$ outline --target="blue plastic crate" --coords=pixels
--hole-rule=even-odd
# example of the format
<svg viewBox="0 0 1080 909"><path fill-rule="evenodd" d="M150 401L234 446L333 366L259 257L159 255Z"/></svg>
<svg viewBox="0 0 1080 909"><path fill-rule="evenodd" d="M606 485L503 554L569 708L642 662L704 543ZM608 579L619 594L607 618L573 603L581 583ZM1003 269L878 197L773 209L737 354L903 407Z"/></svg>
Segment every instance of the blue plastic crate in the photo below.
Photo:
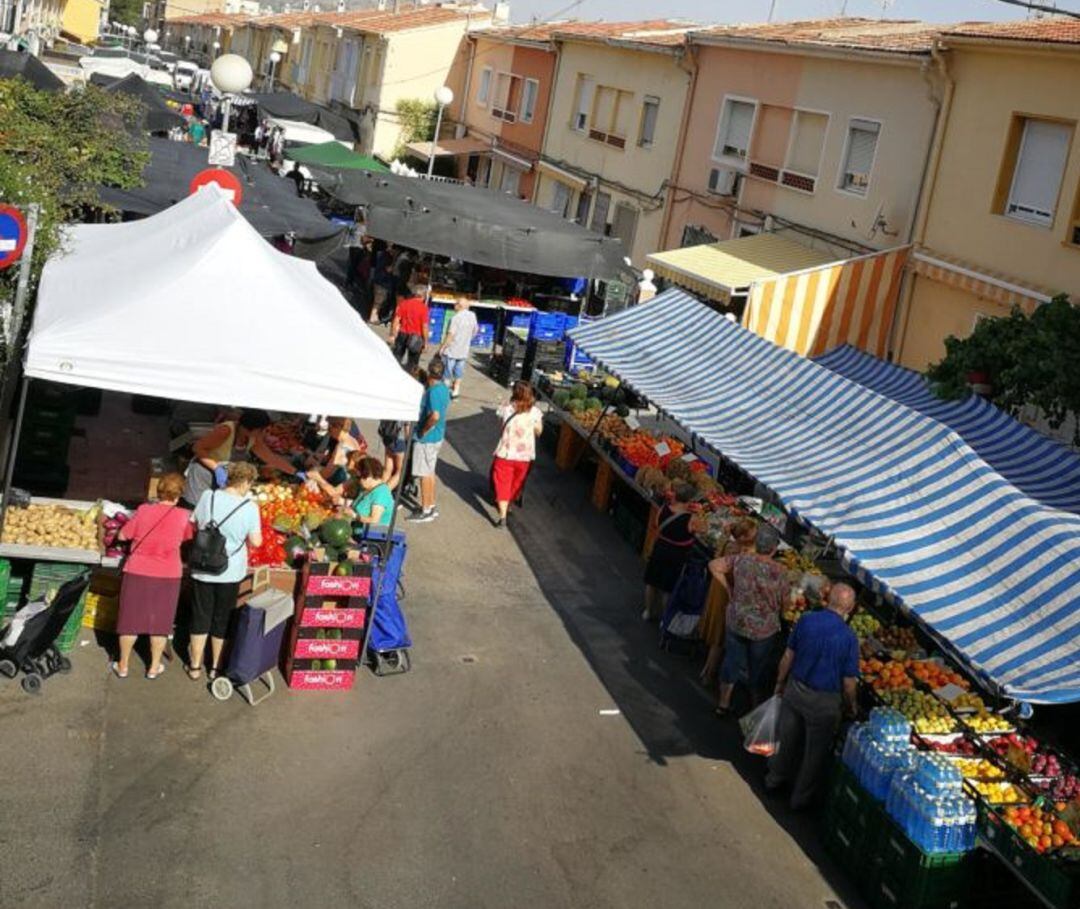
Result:
<svg viewBox="0 0 1080 909"><path fill-rule="evenodd" d="M520 328L529 329L532 318L532 314L527 312L512 312L510 318L510 327L515 328Z"/></svg>
<svg viewBox="0 0 1080 909"><path fill-rule="evenodd" d="M530 339L541 341L557 341L562 340L566 333L568 316L564 313L552 312L554 313L536 312L531 315L529 334Z"/></svg>

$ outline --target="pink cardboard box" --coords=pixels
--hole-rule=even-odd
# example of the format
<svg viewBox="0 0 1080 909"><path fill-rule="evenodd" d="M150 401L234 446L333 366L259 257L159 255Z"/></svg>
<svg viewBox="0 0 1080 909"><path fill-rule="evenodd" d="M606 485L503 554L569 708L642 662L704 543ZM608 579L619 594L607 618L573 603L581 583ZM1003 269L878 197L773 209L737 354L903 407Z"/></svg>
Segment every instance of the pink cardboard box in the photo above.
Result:
<svg viewBox="0 0 1080 909"><path fill-rule="evenodd" d="M302 611L300 625L306 627L341 628L360 628L364 626L367 610L362 608L304 608Z"/></svg>
<svg viewBox="0 0 1080 909"><path fill-rule="evenodd" d="M355 676L355 670L330 671L296 670L291 673L288 679L288 686L292 689L310 691L340 691L349 690L353 687Z"/></svg>
<svg viewBox="0 0 1080 909"><path fill-rule="evenodd" d="M361 643L359 639L347 640L332 640L308 638L301 637L297 639L293 657L307 659L347 659L354 660L358 658Z"/></svg>
<svg viewBox="0 0 1080 909"><path fill-rule="evenodd" d="M307 595L330 597L369 597L371 590L371 577L343 577L328 575L311 575L308 580L306 591Z"/></svg>

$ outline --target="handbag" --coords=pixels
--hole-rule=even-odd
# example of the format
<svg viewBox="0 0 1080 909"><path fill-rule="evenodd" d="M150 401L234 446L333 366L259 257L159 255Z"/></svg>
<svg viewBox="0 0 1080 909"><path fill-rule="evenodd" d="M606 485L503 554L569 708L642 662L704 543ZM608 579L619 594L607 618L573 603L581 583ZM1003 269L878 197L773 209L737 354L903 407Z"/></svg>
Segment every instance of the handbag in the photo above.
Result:
<svg viewBox="0 0 1080 909"><path fill-rule="evenodd" d="M211 518L205 527L199 528L193 539L189 555L189 567L194 571L210 575L219 575L225 572L229 563L230 556L227 550L227 541L220 529L230 518L246 504L248 500L243 501L219 522L213 521L214 496L217 492L212 490L210 512ZM230 555L235 555L243 547L243 543Z"/></svg>

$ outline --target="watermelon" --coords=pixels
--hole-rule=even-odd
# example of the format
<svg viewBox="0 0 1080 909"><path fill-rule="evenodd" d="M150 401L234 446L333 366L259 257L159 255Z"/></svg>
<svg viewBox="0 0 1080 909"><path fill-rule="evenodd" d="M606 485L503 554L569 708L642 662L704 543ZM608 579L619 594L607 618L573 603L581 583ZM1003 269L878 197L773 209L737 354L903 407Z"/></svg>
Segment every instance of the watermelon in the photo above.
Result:
<svg viewBox="0 0 1080 909"><path fill-rule="evenodd" d="M335 563L339 561L343 558L343 550L336 547L327 546L325 549L325 561L331 563Z"/></svg>
<svg viewBox="0 0 1080 909"><path fill-rule="evenodd" d="M616 412L619 417L625 418L630 415L630 411L628 407L624 404L619 404L616 408Z"/></svg>
<svg viewBox="0 0 1080 909"><path fill-rule="evenodd" d="M310 667L312 671L321 671L323 668L323 660L316 659L312 660L311 667Z"/></svg>
<svg viewBox="0 0 1080 909"><path fill-rule="evenodd" d="M308 543L302 536L294 535L287 538L284 544L285 556L286 562L291 563L306 558L308 554Z"/></svg>
<svg viewBox="0 0 1080 909"><path fill-rule="evenodd" d="M559 408L564 409L571 396L569 389L562 388L555 391L552 396L552 400L555 406Z"/></svg>
<svg viewBox="0 0 1080 909"><path fill-rule="evenodd" d="M588 388L583 384L575 384L570 390L570 397L573 398L583 400L588 396Z"/></svg>
<svg viewBox="0 0 1080 909"><path fill-rule="evenodd" d="M352 573L351 567L349 563L343 561L336 565L332 573L334 576L343 577L349 577Z"/></svg>
<svg viewBox="0 0 1080 909"><path fill-rule="evenodd" d="M584 403L583 399L576 398L572 398L567 402L566 409L569 413L579 413L584 410Z"/></svg>
<svg viewBox="0 0 1080 909"><path fill-rule="evenodd" d="M584 402L584 408L586 411L601 410L603 406L601 400L595 397L587 397Z"/></svg>
<svg viewBox="0 0 1080 909"><path fill-rule="evenodd" d="M319 529L319 535L323 543L329 547L338 548L347 546L351 538L352 530L351 521L335 518L322 523Z"/></svg>

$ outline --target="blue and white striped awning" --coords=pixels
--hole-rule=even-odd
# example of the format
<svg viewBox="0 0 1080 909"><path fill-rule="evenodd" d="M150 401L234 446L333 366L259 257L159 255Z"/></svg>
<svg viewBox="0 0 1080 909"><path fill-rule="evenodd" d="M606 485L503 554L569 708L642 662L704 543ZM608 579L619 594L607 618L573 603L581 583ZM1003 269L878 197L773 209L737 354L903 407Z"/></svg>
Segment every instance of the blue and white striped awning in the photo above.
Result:
<svg viewBox="0 0 1080 909"><path fill-rule="evenodd" d="M985 461L1007 480L1030 497L1051 507L1080 514L1080 455L1015 420L982 398L973 395L962 401L943 400L934 395L923 376L906 368L886 362L848 345L843 345L815 358L816 362L874 391L940 422L954 430Z"/></svg>
<svg viewBox="0 0 1080 909"><path fill-rule="evenodd" d="M1034 702L1080 701L1080 517L1045 506L1006 481L947 426L754 335L680 291L669 291L649 302L571 332L571 337L586 353L704 441L776 492L790 511L836 540L855 570L866 571L972 666L1013 697Z"/></svg>

